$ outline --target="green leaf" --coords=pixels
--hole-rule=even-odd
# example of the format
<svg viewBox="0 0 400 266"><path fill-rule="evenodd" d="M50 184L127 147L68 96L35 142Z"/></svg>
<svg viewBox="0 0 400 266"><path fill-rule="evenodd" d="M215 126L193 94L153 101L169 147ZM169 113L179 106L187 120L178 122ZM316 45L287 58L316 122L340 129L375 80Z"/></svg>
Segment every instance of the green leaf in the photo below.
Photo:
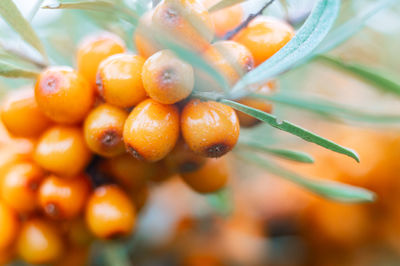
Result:
<svg viewBox="0 0 400 266"><path fill-rule="evenodd" d="M352 203L367 202L371 202L375 200L375 194L372 192L366 189L328 180L318 180L305 177L280 167L275 163L270 162L259 156L253 153L247 152L240 152L239 155L243 159L253 163L267 170L271 173L286 179L316 194L325 198L337 201Z"/></svg>
<svg viewBox="0 0 400 266"><path fill-rule="evenodd" d="M247 93L246 87L250 85L266 81L288 70L294 65L302 60L312 53L315 48L320 44L331 28L338 14L340 4L340 0L319 0L304 24L299 30L290 42L270 58L255 69L246 74L240 81L236 83L231 92L231 98L236 99L241 97Z"/></svg>
<svg viewBox="0 0 400 266"><path fill-rule="evenodd" d="M228 216L232 213L233 209L232 198L232 191L227 188L226 188L206 196L207 200L207 201L216 211L222 215L227 216Z"/></svg>
<svg viewBox="0 0 400 266"><path fill-rule="evenodd" d="M28 17L28 21L32 21L40 8L44 0L36 0L36 3L35 4L29 13Z"/></svg>
<svg viewBox="0 0 400 266"><path fill-rule="evenodd" d="M21 68L17 66L8 63L2 62L0 60L0 76L8 77L13 78L36 78L36 77L39 73L33 70L29 70L24 68Z"/></svg>
<svg viewBox="0 0 400 266"><path fill-rule="evenodd" d="M237 110L245 113L262 121L266 122L270 125L283 131L285 131L301 138L309 142L311 142L326 148L335 152L343 154L348 156L354 159L359 163L359 158L356 152L348 148L339 145L334 142L324 138L314 133L307 130L288 121L278 121L275 116L265 112L247 106L230 100L223 99L219 101Z"/></svg>
<svg viewBox="0 0 400 266"><path fill-rule="evenodd" d="M43 45L28 21L25 19L12 0L0 0L0 14L4 19L22 38L24 40L37 50L46 59L48 59Z"/></svg>
<svg viewBox="0 0 400 266"><path fill-rule="evenodd" d="M381 114L365 113L365 112L349 108L348 107L331 102L320 99L312 98L311 99L308 95L307 98L295 96L287 94L280 93L280 94L271 95L251 94L246 97L249 97L263 99L301 109L322 115L329 118L334 119L341 118L370 123L400 123L400 115L391 115Z"/></svg>
<svg viewBox="0 0 400 266"><path fill-rule="evenodd" d="M400 95L400 81L393 77L376 69L370 68L359 64L351 63L346 63L339 59L329 56L321 55L316 58L322 62L326 63L339 69L347 72L369 83L374 86L383 90L383 91L398 95Z"/></svg>
<svg viewBox="0 0 400 266"><path fill-rule="evenodd" d="M249 0L222 0L217 3L209 8L209 12L214 12L228 7L244 2Z"/></svg>

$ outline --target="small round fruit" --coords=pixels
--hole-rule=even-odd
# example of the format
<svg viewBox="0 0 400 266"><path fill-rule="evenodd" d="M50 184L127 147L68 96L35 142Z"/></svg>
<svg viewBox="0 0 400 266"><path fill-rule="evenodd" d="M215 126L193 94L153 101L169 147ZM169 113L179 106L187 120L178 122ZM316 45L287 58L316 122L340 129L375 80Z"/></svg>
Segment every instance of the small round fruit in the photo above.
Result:
<svg viewBox="0 0 400 266"><path fill-rule="evenodd" d="M44 176L42 169L35 164L30 162L22 162L13 164L9 167L0 180L1 196L4 201L11 207L20 213L28 213L34 211L37 207L37 195L40 184Z"/></svg>
<svg viewBox="0 0 400 266"><path fill-rule="evenodd" d="M206 158L198 155L193 152L183 140L180 140L171 152L166 156L165 161L166 166L170 172L175 173L179 173L177 174L191 172L196 170L203 166L206 161Z"/></svg>
<svg viewBox="0 0 400 266"><path fill-rule="evenodd" d="M35 151L34 158L37 163L45 169L55 174L65 177L77 175L84 170L91 158L91 153L85 142L82 130L78 127L54 126L46 131L38 141Z"/></svg>
<svg viewBox="0 0 400 266"><path fill-rule="evenodd" d="M138 25L134 34L134 40L136 48L138 54L145 58L149 57L158 51L162 49L160 44L157 41L152 34L152 22L153 10L150 10L143 15L139 20Z"/></svg>
<svg viewBox="0 0 400 266"><path fill-rule="evenodd" d="M86 209L86 220L89 228L95 236L104 239L110 239L129 235L133 231L136 220L136 212L133 203L125 193L121 189L114 185L105 185L97 188L90 197Z"/></svg>
<svg viewBox="0 0 400 266"><path fill-rule="evenodd" d="M47 216L53 219L70 219L79 215L82 211L86 203L90 189L90 180L84 175L69 179L64 179L53 175L46 178L42 183L39 189L39 205Z"/></svg>
<svg viewBox="0 0 400 266"><path fill-rule="evenodd" d="M233 40L240 43L248 48L252 54L254 58L256 66L260 64L272 56L290 41L294 35L294 29L285 22L274 18L263 16L259 16L250 22L249 25L232 38Z"/></svg>
<svg viewBox="0 0 400 266"><path fill-rule="evenodd" d="M194 74L192 66L184 61L180 60L171 50L163 50L154 54L147 59L143 67L142 75L142 79L145 90L152 99L164 104L173 104L184 99L190 95L194 86Z"/></svg>
<svg viewBox="0 0 400 266"><path fill-rule="evenodd" d="M136 105L147 97L143 85L141 75L143 66L145 59L139 55L125 54L116 54L102 61L99 67L97 77L97 88L99 93L107 103L120 107L131 107Z"/></svg>
<svg viewBox="0 0 400 266"><path fill-rule="evenodd" d="M140 212L146 204L148 200L150 192L148 186L144 186L139 189L135 191L132 191L131 197L136 209L139 214Z"/></svg>
<svg viewBox="0 0 400 266"><path fill-rule="evenodd" d="M194 191L201 193L212 193L217 191L223 188L226 184L228 180L229 176L229 172L228 165L225 158L219 158L217 159L208 159L204 166L193 172L183 173L181 175L186 184L190 186Z"/></svg>
<svg viewBox="0 0 400 266"><path fill-rule="evenodd" d="M239 26L243 19L244 11L242 5L238 4L210 13L210 14L214 24L215 32L217 36L222 37L227 33L232 30ZM219 2L218 0L203 0L204 4L208 9L210 8Z"/></svg>
<svg viewBox="0 0 400 266"><path fill-rule="evenodd" d="M157 5L153 12L152 23L159 32L155 34L164 34L163 38L171 37L169 40L190 49L197 51L202 51L207 48L214 36L214 26L211 17L202 3L198 0L164 0Z"/></svg>
<svg viewBox="0 0 400 266"><path fill-rule="evenodd" d="M238 139L240 130L239 122L235 112L232 108L218 102L210 101L203 102L197 99L193 99L183 109L181 117L181 126L183 138L190 148L197 154L208 157L219 157L230 151L235 145Z"/></svg>
<svg viewBox="0 0 400 266"><path fill-rule="evenodd" d="M165 105L157 102L151 99L147 99L135 107L127 119L125 124L123 137L128 151L136 158L151 162L154 162L162 159L174 148L179 136L179 113L177 107L170 105Z"/></svg>
<svg viewBox="0 0 400 266"><path fill-rule="evenodd" d="M2 107L1 116L4 125L11 134L16 137L30 138L31 137L37 137L49 126L51 122L42 112L37 105L33 89L29 88L9 93Z"/></svg>
<svg viewBox="0 0 400 266"><path fill-rule="evenodd" d="M0 236L1 234L0 241L0 250L4 250L7 249L13 245L19 232L19 229L20 223L18 215L15 210L8 206L4 201L0 201Z"/></svg>
<svg viewBox="0 0 400 266"><path fill-rule="evenodd" d="M17 242L17 246L18 252L22 259L31 264L47 264L55 261L63 255L64 245L60 232L54 224L41 218L31 218L23 223Z"/></svg>
<svg viewBox="0 0 400 266"><path fill-rule="evenodd" d="M89 247L92 242L93 242L94 238L94 237L90 231L83 217L79 217L72 220L68 220L63 223L63 232L66 236L66 239L69 245L82 248L83 247Z"/></svg>
<svg viewBox="0 0 400 266"><path fill-rule="evenodd" d="M82 41L78 48L77 55L77 64L78 72L82 74L86 78L90 84L94 87L96 83L96 76L99 65L103 60L112 55L125 52L126 48L124 43L122 39L115 35L110 33L102 33L104 34L90 36Z"/></svg>
<svg viewBox="0 0 400 266"><path fill-rule="evenodd" d="M84 124L84 134L87 145L93 152L106 157L113 157L122 153L125 151L123 140L123 129L125 121L129 114L126 111L108 104L101 104L89 113Z"/></svg>
<svg viewBox="0 0 400 266"><path fill-rule="evenodd" d="M94 90L84 78L70 67L49 67L42 72L38 77L35 88L35 95L37 103L42 112L52 120L59 123L72 124L81 122L85 117L94 103Z"/></svg>

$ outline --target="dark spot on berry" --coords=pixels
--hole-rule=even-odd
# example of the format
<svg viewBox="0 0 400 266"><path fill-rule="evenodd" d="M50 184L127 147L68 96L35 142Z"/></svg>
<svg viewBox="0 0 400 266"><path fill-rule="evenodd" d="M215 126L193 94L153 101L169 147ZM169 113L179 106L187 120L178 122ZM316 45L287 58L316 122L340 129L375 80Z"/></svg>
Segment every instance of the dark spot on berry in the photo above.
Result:
<svg viewBox="0 0 400 266"><path fill-rule="evenodd" d="M127 145L126 148L127 152L129 153L135 158L139 160L143 160L143 158L140 154L140 153L136 151L136 149L129 145Z"/></svg>
<svg viewBox="0 0 400 266"><path fill-rule="evenodd" d="M208 147L205 151L207 157L215 158L220 157L225 154L230 150L230 147L227 145L223 143L219 143Z"/></svg>
<svg viewBox="0 0 400 266"><path fill-rule="evenodd" d="M112 148L120 144L122 139L122 137L119 133L119 132L114 129L110 129L103 132L102 133L99 137L100 142L104 148Z"/></svg>
<svg viewBox="0 0 400 266"><path fill-rule="evenodd" d="M59 87L60 81L60 77L54 74L46 76L41 82L40 85L44 93L53 93L57 91Z"/></svg>
<svg viewBox="0 0 400 266"><path fill-rule="evenodd" d="M96 78L96 85L98 93L103 97L104 93L104 89L101 75L99 74L101 73L97 73Z"/></svg>
<svg viewBox="0 0 400 266"><path fill-rule="evenodd" d="M195 171L200 168L201 164L197 163L199 162L191 161L187 161L183 163L179 166L179 172L182 173L186 173Z"/></svg>
<svg viewBox="0 0 400 266"><path fill-rule="evenodd" d="M125 232L121 231L116 231L112 232L108 234L107 233L106 239L110 240L114 240L119 239L125 236L126 234Z"/></svg>
<svg viewBox="0 0 400 266"><path fill-rule="evenodd" d="M31 180L28 184L28 188L33 191L36 191L39 187L39 182L36 180Z"/></svg>
<svg viewBox="0 0 400 266"><path fill-rule="evenodd" d="M59 209L55 203L47 203L44 209L46 214L51 217L54 218L58 218L60 216L60 212Z"/></svg>

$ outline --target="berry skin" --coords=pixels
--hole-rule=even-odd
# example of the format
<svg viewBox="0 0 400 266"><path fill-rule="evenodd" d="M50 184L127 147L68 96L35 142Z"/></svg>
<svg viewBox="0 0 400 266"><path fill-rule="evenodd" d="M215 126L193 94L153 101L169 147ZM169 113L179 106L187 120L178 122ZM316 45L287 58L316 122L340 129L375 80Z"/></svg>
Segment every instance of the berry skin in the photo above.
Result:
<svg viewBox="0 0 400 266"><path fill-rule="evenodd" d="M152 29L152 21L153 11L151 10L147 12L140 18L139 23L134 34L134 40L136 48L138 54L145 58L149 57L158 51L162 49L160 44L154 38L151 33Z"/></svg>
<svg viewBox="0 0 400 266"><path fill-rule="evenodd" d="M100 105L90 112L85 121L84 126L84 134L87 145L93 152L106 157L113 157L122 153L125 151L123 140L123 129L125 121L129 114L126 111L108 104Z"/></svg>
<svg viewBox="0 0 400 266"><path fill-rule="evenodd" d="M30 138L31 137L37 137L50 125L51 121L42 113L37 104L35 99L34 90L30 88L27 88L10 93L2 107L1 116L4 125L11 134L16 137Z"/></svg>
<svg viewBox="0 0 400 266"><path fill-rule="evenodd" d="M170 105L165 105L157 102L151 99L147 99L134 108L125 123L123 136L128 151L136 158L151 162L154 162L162 159L174 148L179 136L179 113L177 107Z"/></svg>
<svg viewBox="0 0 400 266"><path fill-rule="evenodd" d="M206 161L206 158L198 155L193 152L183 140L180 140L172 151L166 156L165 161L166 166L170 172L175 173L185 173L194 171L198 169L203 166Z"/></svg>
<svg viewBox="0 0 400 266"><path fill-rule="evenodd" d="M10 248L12 244L14 244L15 241L19 232L20 223L18 215L15 210L9 207L4 201L0 201L0 236L1 234L0 241L0 251Z"/></svg>
<svg viewBox="0 0 400 266"><path fill-rule="evenodd" d="M39 187L44 175L42 169L35 164L30 162L21 162L13 164L9 167L2 177L0 183L1 192L0 193L3 200L5 202L16 211L20 213L29 213L33 211L37 208L37 196Z"/></svg>
<svg viewBox="0 0 400 266"><path fill-rule="evenodd" d="M181 115L181 127L183 138L188 145L196 154L208 157L219 157L227 153L234 147L238 139L240 130L239 122L235 112L232 108L223 104L217 102L211 101L202 102L202 101L195 99L189 102L184 108Z"/></svg>
<svg viewBox="0 0 400 266"><path fill-rule="evenodd" d="M216 159L208 159L204 166L194 172L184 173L181 174L182 178L186 184L190 186L194 191L201 193L211 193L215 192L219 190L225 186L228 180L229 175L229 171L227 163L225 158L220 158Z"/></svg>
<svg viewBox="0 0 400 266"><path fill-rule="evenodd" d="M85 117L94 103L94 90L84 78L70 67L49 67L40 74L37 80L35 88L35 95L37 103L42 112L52 120L59 123L70 124L75 124L81 122Z"/></svg>
<svg viewBox="0 0 400 266"><path fill-rule="evenodd" d="M202 51L207 48L214 36L214 26L211 18L205 7L203 5L200 0L164 0L156 6L153 13L152 22L158 32L155 34L165 34L161 37L164 38L174 36L168 40L172 41L189 49L197 51Z"/></svg>
<svg viewBox="0 0 400 266"><path fill-rule="evenodd" d="M125 193L119 187L112 185L105 185L97 188L90 197L86 209L86 220L89 228L95 236L104 239L111 239L116 237L127 236L132 232L136 222L136 212L133 203Z"/></svg>
<svg viewBox="0 0 400 266"><path fill-rule="evenodd" d="M103 34L90 36L82 41L78 48L77 55L77 64L78 72L85 77L88 82L94 87L96 83L96 76L99 65L103 60L112 55L120 53L124 53L126 49L125 45L122 39L115 35L110 33L105 33Z"/></svg>
<svg viewBox="0 0 400 266"><path fill-rule="evenodd" d="M50 222L42 218L31 218L23 223L17 242L17 247L19 255L28 263L35 264L46 264L54 262L63 255L64 245L60 232L56 226Z"/></svg>
<svg viewBox="0 0 400 266"><path fill-rule="evenodd" d="M233 40L240 43L248 48L254 57L256 67L257 66L272 56L290 41L294 35L294 29L283 21L278 20L274 18L263 16L259 16L249 23L249 25L232 38Z"/></svg>
<svg viewBox="0 0 400 266"><path fill-rule="evenodd" d="M77 177L69 179L65 179L54 176L47 177L42 183L39 189L39 205L47 216L53 219L70 219L75 217L80 214L84 207L90 191L90 181L84 174Z"/></svg>
<svg viewBox="0 0 400 266"><path fill-rule="evenodd" d="M35 149L34 158L39 165L45 169L57 175L64 177L75 176L82 172L89 162L91 158L91 153L85 142L82 130L78 127L58 126L54 126L46 131L39 140Z"/></svg>
<svg viewBox="0 0 400 266"><path fill-rule="evenodd" d="M241 5L238 4L213 12L210 14L214 23L215 32L217 36L222 37L223 35L239 26L243 18L244 11ZM204 5L209 9L220 1L212 0L203 0Z"/></svg>
<svg viewBox="0 0 400 266"><path fill-rule="evenodd" d="M146 204L148 200L150 192L148 186L143 186L143 187L137 190L132 192L131 197L134 204L138 213L140 213L140 212Z"/></svg>
<svg viewBox="0 0 400 266"><path fill-rule="evenodd" d="M89 247L92 242L93 242L94 238L89 229L83 217L79 217L72 220L66 220L63 224L63 232L66 236L66 240L67 240L69 245L71 246L80 248Z"/></svg>
<svg viewBox="0 0 400 266"><path fill-rule="evenodd" d="M146 93L143 87L141 76L143 65L145 60L142 56L127 54L116 54L102 61L99 67L97 77L97 88L99 93L107 103L120 107L133 107L146 98Z"/></svg>
<svg viewBox="0 0 400 266"><path fill-rule="evenodd" d="M190 95L194 86L194 73L191 65L181 60L169 50L163 50L154 54L147 59L143 67L142 75L142 79L145 90L152 99L164 104L173 104L184 99Z"/></svg>

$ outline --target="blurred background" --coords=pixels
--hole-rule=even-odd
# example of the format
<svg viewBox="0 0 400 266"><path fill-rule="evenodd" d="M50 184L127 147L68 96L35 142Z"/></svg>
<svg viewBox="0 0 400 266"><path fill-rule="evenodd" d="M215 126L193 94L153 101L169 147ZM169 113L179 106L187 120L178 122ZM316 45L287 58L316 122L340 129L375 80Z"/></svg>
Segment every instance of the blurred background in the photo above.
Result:
<svg viewBox="0 0 400 266"><path fill-rule="evenodd" d="M386 122L378 118L373 121L338 112L337 116L312 112L286 104L276 103L275 114L358 152L360 156L361 163L302 141L263 124L255 130L269 136L272 144L306 151L315 158L315 164L303 164L274 159L277 164L285 166L293 171L309 177L334 180L367 188L377 193L377 202L365 204L344 204L323 199L293 184L229 155L231 170L230 186L218 195L202 196L190 190L177 178L171 178L159 186L153 188L146 208L141 214L135 236L127 242L116 243L110 247L111 255L107 252L108 265L283 265L342 265L356 266L383 265L400 265L400 132L399 123ZM286 73L277 79L279 91L295 98L331 102L378 117L383 114L395 115L400 113L400 95L388 92L356 76L318 60L314 60ZM86 35L106 30L116 33L126 40L131 50L135 50L132 40L133 27L109 14L78 10L39 10L32 19L32 24L45 44L52 64L75 66L75 50L78 42ZM367 20L364 28L343 44L328 54L346 62L361 64L399 80L400 66L400 5L396 4L381 11ZM299 25L310 11L315 0L288 0L276 2L265 12ZM34 50L22 42L6 23L0 19L0 41L3 46L23 51L33 58L41 58ZM364 12L379 1L357 0L343 0L338 25ZM32 80L0 78L0 94L22 86L33 86ZM103 243L96 243L91 251L91 265L101 265ZM35 1L15 0L22 13L28 18L36 5ZM243 18L261 6L265 1L249 1L243 4ZM134 1L125 0L142 14L152 3L142 0L140 6ZM129 247L127 254L119 254L121 246ZM3 130L3 138L8 138L7 133Z"/></svg>

